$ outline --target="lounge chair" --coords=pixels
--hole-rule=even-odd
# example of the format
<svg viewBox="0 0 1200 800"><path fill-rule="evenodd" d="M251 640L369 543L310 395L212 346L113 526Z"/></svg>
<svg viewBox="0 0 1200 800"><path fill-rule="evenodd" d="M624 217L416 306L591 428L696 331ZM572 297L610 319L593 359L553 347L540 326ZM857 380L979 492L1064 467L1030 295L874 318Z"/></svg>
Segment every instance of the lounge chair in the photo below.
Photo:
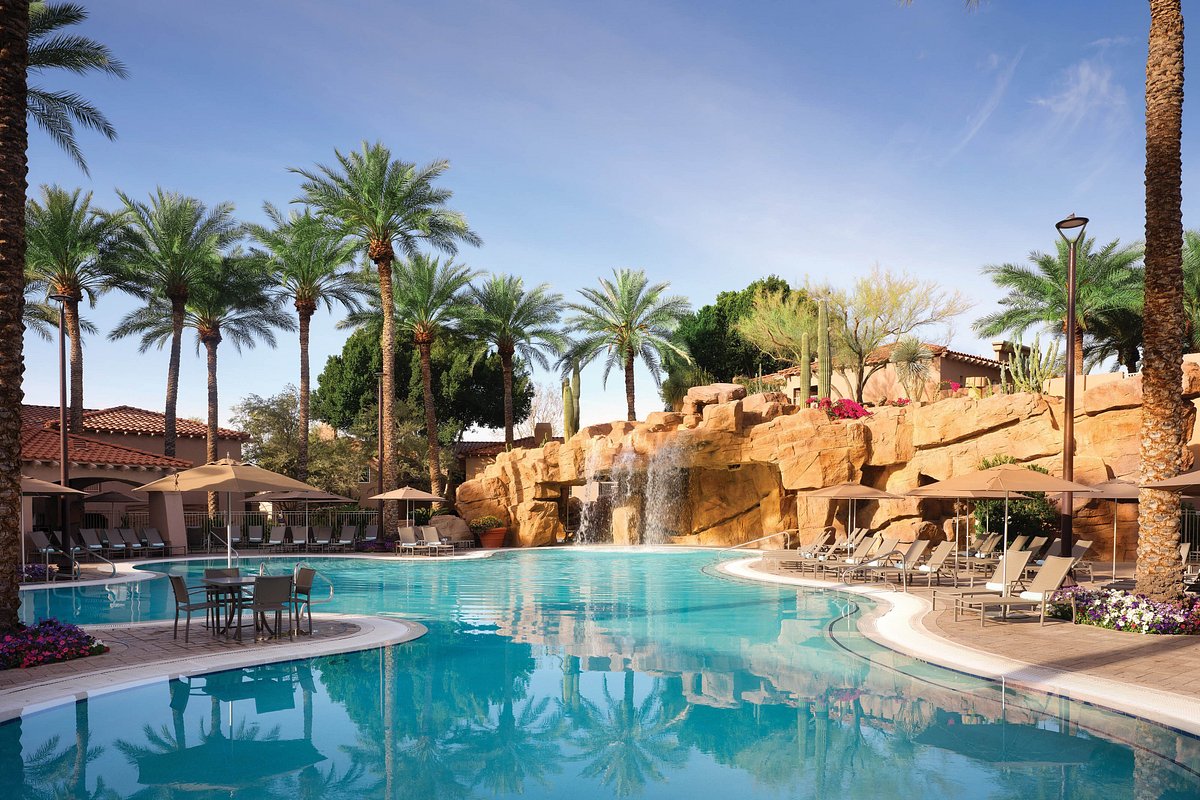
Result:
<svg viewBox="0 0 1200 800"><path fill-rule="evenodd" d="M263 546L264 534L264 526L248 526L244 543L246 547L253 548L260 548Z"/></svg>
<svg viewBox="0 0 1200 800"><path fill-rule="evenodd" d="M834 533L827 528L817 539L810 543L793 549L768 550L763 552L761 557L765 563L777 566L781 569L799 569L801 562L827 552L828 548L835 545Z"/></svg>
<svg viewBox="0 0 1200 800"><path fill-rule="evenodd" d="M360 541L365 544L373 544L377 541L378 535L378 525L366 525L363 530L363 534Z"/></svg>
<svg viewBox="0 0 1200 800"><path fill-rule="evenodd" d="M105 544L105 548L109 555L113 557L118 557L122 554L129 552L129 550L117 529L109 529L103 532L103 540Z"/></svg>
<svg viewBox="0 0 1200 800"><path fill-rule="evenodd" d="M50 541L48 534L44 531L40 531L34 530L29 533L29 537L34 547L35 551L43 556L47 562L52 555L60 555L62 551Z"/></svg>
<svg viewBox="0 0 1200 800"><path fill-rule="evenodd" d="M312 636L311 597L316 571L308 567L297 566L294 571L291 600L294 610L296 625L298 629L302 610L306 611L308 623L308 635Z"/></svg>
<svg viewBox="0 0 1200 800"><path fill-rule="evenodd" d="M878 577L881 581L893 576L902 583L903 587L907 590L908 579L910 575L920 561L931 542L925 539L919 539L913 541L903 553L898 563L869 572L869 577Z"/></svg>
<svg viewBox="0 0 1200 800"><path fill-rule="evenodd" d="M403 526L398 529L398 538L395 546L398 553L403 554L407 553L415 555L419 547L424 551L424 543L418 540L415 527Z"/></svg>
<svg viewBox="0 0 1200 800"><path fill-rule="evenodd" d="M101 540L97 529L82 529L78 532L83 540L88 551L103 556L107 555L107 549Z"/></svg>
<svg viewBox="0 0 1200 800"><path fill-rule="evenodd" d="M343 549L353 547L357 531L357 526L352 524L342 524L339 536L331 543L338 549Z"/></svg>
<svg viewBox="0 0 1200 800"><path fill-rule="evenodd" d="M302 548L307 549L311 541L311 528L304 526L289 526L291 537L291 542L293 549L298 549Z"/></svg>
<svg viewBox="0 0 1200 800"><path fill-rule="evenodd" d="M253 595L242 599L237 608L238 618L238 634L240 638L240 625L243 612L248 610L253 614L257 642L261 630L266 630L269 636L263 638L277 637L281 636L282 615L287 612L289 638L293 638L295 630L292 599L293 593L293 576L258 576L254 582ZM267 620L267 615L272 613L275 617L275 627L273 630Z"/></svg>
<svg viewBox="0 0 1200 800"><path fill-rule="evenodd" d="M127 550L132 554L142 553L145 548L143 543L138 537L133 529L129 528L120 528L117 532L124 542Z"/></svg>
<svg viewBox="0 0 1200 800"><path fill-rule="evenodd" d="M987 609L998 608L1002 610L1002 618L1006 619L1009 609L1040 607L1040 625L1044 625L1047 605L1052 597L1062 586L1076 562L1071 557L1049 556L1027 588L1016 595L994 596L966 596L958 598L956 602L955 619L964 611L978 611L982 628L986 621Z"/></svg>
<svg viewBox="0 0 1200 800"><path fill-rule="evenodd" d="M836 560L822 564L819 568L822 572L834 572L840 577L849 577L860 572L865 578L870 570L870 576L874 576L874 571L891 566L898 566L904 554L898 549L899 541L898 537L884 538L869 556L855 563L838 563Z"/></svg>
<svg viewBox="0 0 1200 800"><path fill-rule="evenodd" d="M328 549L331 543L333 531L332 527L328 526L317 526L312 529L312 538L309 544L309 548L315 548L319 550Z"/></svg>
<svg viewBox="0 0 1200 800"><path fill-rule="evenodd" d="M149 527L143 530L147 545L151 552L156 552L164 555L168 555L174 552L185 548L167 543L157 528Z"/></svg>
<svg viewBox="0 0 1200 800"><path fill-rule="evenodd" d="M279 551L285 548L285 538L287 531L287 526L272 526L266 542L263 547Z"/></svg>
<svg viewBox="0 0 1200 800"><path fill-rule="evenodd" d="M421 526L418 530L424 542L424 546L429 553L435 556L445 553L453 554L454 550L453 544L442 538L440 534L434 526Z"/></svg>
<svg viewBox="0 0 1200 800"><path fill-rule="evenodd" d="M175 603L174 639L178 639L178 624L180 613L185 613L185 643L189 643L190 633L190 619L193 612L202 610L206 611L206 619L212 615L218 608L218 604L208 598L208 590L204 587L188 588L183 578L177 575L168 575L172 589ZM203 602L192 599L192 593L205 592L207 597Z"/></svg>
<svg viewBox="0 0 1200 800"><path fill-rule="evenodd" d="M933 550L928 560L909 569L907 580L922 576L927 577L927 586L932 586L935 577L939 586L943 571L949 558L954 552L956 544L952 539L941 543Z"/></svg>
<svg viewBox="0 0 1200 800"><path fill-rule="evenodd" d="M952 589L935 589L932 598L932 605L935 610L939 599L949 599L955 601L959 598L968 595L989 595L998 596L1012 594L1014 589L1023 588L1023 575L1030 558L1030 552L1023 550L1019 551L1009 550L1006 557L1002 557L993 574L982 588Z"/></svg>
<svg viewBox="0 0 1200 800"><path fill-rule="evenodd" d="M868 557L868 553L875 547L878 537L863 538L857 545L849 556L842 558L837 558L835 554L830 558L817 565L817 568L823 570L827 568L834 569L843 569L848 566L862 562Z"/></svg>

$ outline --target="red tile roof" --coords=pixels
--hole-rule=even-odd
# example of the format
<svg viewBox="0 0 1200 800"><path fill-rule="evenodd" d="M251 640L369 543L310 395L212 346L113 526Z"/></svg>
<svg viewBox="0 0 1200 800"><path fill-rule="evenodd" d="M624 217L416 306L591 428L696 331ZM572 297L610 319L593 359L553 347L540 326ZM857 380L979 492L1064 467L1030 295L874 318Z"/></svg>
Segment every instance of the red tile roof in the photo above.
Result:
<svg viewBox="0 0 1200 800"><path fill-rule="evenodd" d="M951 350L947 346L925 343L924 347L935 357L945 358L975 365L998 368L1002 367L1002 362L986 357L967 354ZM867 363L873 365L887 363L897 343L892 343L875 349L868 356ZM761 376L763 380L782 380L788 377L800 375L803 371L801 367L794 366L766 375ZM815 373L817 366L816 360L809 369Z"/></svg>
<svg viewBox="0 0 1200 800"><path fill-rule="evenodd" d="M68 457L73 464L92 464L118 466L153 467L165 469L184 469L192 466L191 462L178 458L155 454L129 447L103 442L73 434L68 434ZM60 439L57 431L28 425L22 433L22 460L58 463L60 454Z"/></svg>
<svg viewBox="0 0 1200 800"><path fill-rule="evenodd" d="M84 432L162 436L165 432L165 414L126 405L108 408L84 411ZM207 427L204 423L179 417L176 422L177 436L183 438L207 438ZM36 406L30 416L43 414L46 408L53 412L43 423L47 429L58 430L58 407ZM218 428L218 438L247 441L250 437L242 432L225 428Z"/></svg>

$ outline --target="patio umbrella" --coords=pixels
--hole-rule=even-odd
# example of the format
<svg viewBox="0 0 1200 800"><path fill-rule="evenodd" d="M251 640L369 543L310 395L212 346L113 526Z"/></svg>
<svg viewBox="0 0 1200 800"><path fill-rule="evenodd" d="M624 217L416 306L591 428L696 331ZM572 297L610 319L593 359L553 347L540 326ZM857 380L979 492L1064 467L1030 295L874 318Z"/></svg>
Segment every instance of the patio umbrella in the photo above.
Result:
<svg viewBox="0 0 1200 800"><path fill-rule="evenodd" d="M940 482L916 488L908 492L906 496L922 498L940 498L957 500L1004 499L1007 495L1008 499L1029 499L1026 495L1015 493L1006 494L1002 491L988 490L968 490L951 488L948 493L941 487L944 482ZM961 548L959 518L956 501L955 514L955 585L957 585L959 564L959 555ZM970 568L970 552L968 552L968 568Z"/></svg>
<svg viewBox="0 0 1200 800"><path fill-rule="evenodd" d="M218 731L211 733L203 744L179 750L137 755L138 783L147 786L163 786L183 791L206 792L230 792L259 786L268 778L295 772L326 759L309 741L304 739L274 740L230 739Z"/></svg>
<svg viewBox="0 0 1200 800"><path fill-rule="evenodd" d="M1113 531L1112 554L1112 578L1116 581L1117 537L1117 506L1120 500L1130 500L1137 501L1139 496L1139 487L1132 482L1116 479L1092 486L1093 498L1108 499L1113 501Z"/></svg>
<svg viewBox="0 0 1200 800"><path fill-rule="evenodd" d="M1049 475L1018 464L1005 464L970 472L921 488L932 492L934 487L938 487L937 491L948 492L953 496L958 492L1002 492L1005 505L1002 543L1002 582L1007 589L1006 559L1008 540L1008 502L1014 493L1025 492L1067 492L1091 494L1092 488Z"/></svg>
<svg viewBox="0 0 1200 800"><path fill-rule="evenodd" d="M227 496L227 506L230 494L237 493L244 495L256 492L283 490L293 490L309 492L322 491L315 487L277 473L226 458L215 462L199 466L173 474L136 488L136 491L152 492L223 491ZM232 514L230 514L226 534L227 565L232 567Z"/></svg>
<svg viewBox="0 0 1200 800"><path fill-rule="evenodd" d="M856 527L857 502L861 500L898 499L897 495L855 482L846 482L806 492L802 496L809 498L844 499L849 500L847 519L847 546L849 546L849 536Z"/></svg>
<svg viewBox="0 0 1200 800"><path fill-rule="evenodd" d="M408 486L370 497L369 500L401 500L406 501L406 516L411 519L411 503L415 501L420 502L444 502L445 498Z"/></svg>
<svg viewBox="0 0 1200 800"><path fill-rule="evenodd" d="M110 504L110 515L115 513L115 505L120 504L135 504L148 502L143 498L139 498L125 492L118 490L109 490L104 492L88 495L84 500L85 502L106 503Z"/></svg>
<svg viewBox="0 0 1200 800"><path fill-rule="evenodd" d="M26 496L84 495L86 492L58 484L21 475L21 495ZM23 502L20 517L21 561L22 577L24 574L26 561L25 538L23 524Z"/></svg>
<svg viewBox="0 0 1200 800"><path fill-rule="evenodd" d="M1094 760L1115 757L1120 750L1116 745L1098 739L1076 736L1027 724L999 722L970 725L937 723L914 737L916 743L955 752L974 760L1015 767L1084 764Z"/></svg>
<svg viewBox="0 0 1200 800"><path fill-rule="evenodd" d="M303 502L305 514L305 528L308 529L308 508L310 503L317 504L335 504L354 503L353 499L321 490L305 491L284 490L261 493L249 499L253 502L265 502L269 503L284 502Z"/></svg>

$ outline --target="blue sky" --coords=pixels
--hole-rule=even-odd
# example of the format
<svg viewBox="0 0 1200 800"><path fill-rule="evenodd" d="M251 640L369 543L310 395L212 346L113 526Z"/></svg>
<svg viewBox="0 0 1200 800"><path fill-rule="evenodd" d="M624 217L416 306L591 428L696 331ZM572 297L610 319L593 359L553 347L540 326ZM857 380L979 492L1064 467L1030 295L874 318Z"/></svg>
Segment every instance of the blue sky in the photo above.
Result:
<svg viewBox="0 0 1200 800"><path fill-rule="evenodd" d="M83 92L105 110L121 134L115 143L84 133L90 180L36 130L31 130L30 185L52 182L92 189L101 205L115 205L115 187L141 198L158 185L212 202L233 201L242 219L260 221L263 200L283 205L296 196L297 180L286 168L330 161L333 150L380 138L406 161L451 160L445 183L485 244L459 254L474 269L520 273L531 283L546 281L568 297L618 266L640 267L699 305L766 274L847 284L876 264L929 277L962 291L977 303L950 339L958 349L987 353L968 325L995 304L995 294L978 269L1054 245L1054 222L1071 211L1091 217L1095 236L1133 241L1143 237L1143 94L1147 8L1132 2L1005 0L968 14L958 2L919 0L907 9L890 0L733 3L367 2L163 2L112 0L94 4L84 32L109 44L132 72L128 80L55 76L41 83ZM86 342L87 405L132 404L159 409L165 385L166 353L96 338ZM247 393L270 394L297 378L297 344L286 334L275 351L223 352L220 373L222 414ZM57 403L56 349L31 339L27 345L26 395L30 402ZM603 389L596 367L584 373L584 424L624 417L624 398L619 374ZM205 367L188 344L181 383L180 414L205 414ZM312 336L314 376L345 339L329 315L319 317ZM129 299L110 294L89 315L105 332L130 306ZM639 416L661 406L649 374L638 371ZM1185 138L1185 186L1194 175ZM1191 131L1196 114L1188 107L1183 125Z"/></svg>

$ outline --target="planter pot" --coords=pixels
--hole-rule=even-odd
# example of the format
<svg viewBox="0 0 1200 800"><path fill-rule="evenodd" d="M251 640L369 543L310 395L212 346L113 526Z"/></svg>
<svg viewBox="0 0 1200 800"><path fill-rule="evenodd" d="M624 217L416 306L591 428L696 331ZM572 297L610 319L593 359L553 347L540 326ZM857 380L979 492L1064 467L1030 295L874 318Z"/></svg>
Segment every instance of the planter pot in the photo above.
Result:
<svg viewBox="0 0 1200 800"><path fill-rule="evenodd" d="M506 527L498 527L484 530L479 532L480 543L483 548L498 548L504 546L505 539L508 531Z"/></svg>

